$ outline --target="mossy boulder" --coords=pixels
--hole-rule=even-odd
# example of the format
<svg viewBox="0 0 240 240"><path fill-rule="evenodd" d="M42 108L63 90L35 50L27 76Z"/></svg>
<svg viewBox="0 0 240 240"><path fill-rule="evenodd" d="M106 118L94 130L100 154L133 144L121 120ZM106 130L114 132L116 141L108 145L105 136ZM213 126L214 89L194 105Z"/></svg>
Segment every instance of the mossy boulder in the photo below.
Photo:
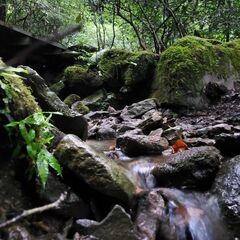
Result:
<svg viewBox="0 0 240 240"><path fill-rule="evenodd" d="M240 73L240 40L236 40L228 43L222 43L218 41L189 36L177 40L178 41L162 53L160 60L157 67L155 80L152 86L153 96L160 100L160 102L176 106L176 105L192 107L200 107L206 105L209 101L204 93L207 85L210 83L219 86L223 86L230 90L234 89L234 82L239 81Z"/></svg>
<svg viewBox="0 0 240 240"><path fill-rule="evenodd" d="M156 64L156 56L152 53L144 51L135 52L131 52L127 50L119 49L112 49L104 52L100 60L98 65L104 81L106 87L112 90L119 90L123 93L127 93L131 92L137 95L141 92L136 91L136 87L141 87L141 83L143 85L145 90L144 94L148 94L148 86L150 86L153 78L153 74Z"/></svg>
<svg viewBox="0 0 240 240"><path fill-rule="evenodd" d="M27 87L24 83L22 78L13 73L8 73L10 74L3 76L5 77L1 77L1 81L4 83L5 87L4 91L2 91L0 96L3 100L3 98L7 98L11 114L12 117L17 120L20 120L34 113L34 112L41 111L41 109L32 94L30 88ZM7 67L3 62L0 57L0 67Z"/></svg>
<svg viewBox="0 0 240 240"><path fill-rule="evenodd" d="M64 81L68 92L71 93L77 94L82 97L84 97L90 94L100 87L103 83L101 77L95 72L81 66L68 66L64 71Z"/></svg>

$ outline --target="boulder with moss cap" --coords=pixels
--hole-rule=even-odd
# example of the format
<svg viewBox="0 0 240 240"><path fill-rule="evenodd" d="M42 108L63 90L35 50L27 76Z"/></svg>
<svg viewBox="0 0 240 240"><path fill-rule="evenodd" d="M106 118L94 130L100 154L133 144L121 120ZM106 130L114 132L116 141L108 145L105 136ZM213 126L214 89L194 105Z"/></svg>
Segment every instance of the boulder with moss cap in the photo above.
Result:
<svg viewBox="0 0 240 240"><path fill-rule="evenodd" d="M188 36L178 40L162 54L156 70L156 76L152 88L154 97L158 98L160 102L175 106L202 107L209 103L205 91L209 83L220 90L224 87L229 90L234 90L234 82L239 81L240 71L240 40L237 40L227 43L195 37Z"/></svg>

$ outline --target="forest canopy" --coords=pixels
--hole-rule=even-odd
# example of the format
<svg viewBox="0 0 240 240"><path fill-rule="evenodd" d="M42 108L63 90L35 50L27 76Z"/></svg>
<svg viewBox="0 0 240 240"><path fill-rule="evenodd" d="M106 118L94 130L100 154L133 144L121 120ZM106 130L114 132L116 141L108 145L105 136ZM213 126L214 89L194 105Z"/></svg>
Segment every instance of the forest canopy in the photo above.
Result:
<svg viewBox="0 0 240 240"><path fill-rule="evenodd" d="M135 50L137 49L150 50L156 53L160 53L173 43L177 38L189 35L193 35L208 38L214 38L223 41L227 41L239 37L240 33L239 27L240 13L240 1L236 0L205 0L201 1L197 0L70 0L27 0L0 0L0 19L6 22L17 26L36 35L45 37L51 34L61 30L70 25L78 23L82 23L82 29L73 37L67 37L61 42L68 46L79 44L89 44L100 49L115 47L129 48Z"/></svg>

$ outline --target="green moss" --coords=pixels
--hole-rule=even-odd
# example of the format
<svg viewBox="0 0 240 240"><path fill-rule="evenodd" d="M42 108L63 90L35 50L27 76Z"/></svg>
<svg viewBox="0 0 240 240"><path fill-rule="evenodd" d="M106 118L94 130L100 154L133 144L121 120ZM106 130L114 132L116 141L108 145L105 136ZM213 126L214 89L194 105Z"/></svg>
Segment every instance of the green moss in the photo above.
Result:
<svg viewBox="0 0 240 240"><path fill-rule="evenodd" d="M72 79L71 80L81 81L81 79L85 79L87 75L87 69L84 68L80 66L68 66L64 71L64 76L66 80Z"/></svg>
<svg viewBox="0 0 240 240"><path fill-rule="evenodd" d="M153 96L157 98L162 102L165 102L176 105L187 105L185 106L200 104L205 100L202 97L202 93L204 85L203 77L207 74L214 75L219 79L227 80L228 77L234 75L239 74L240 64L240 46L239 41L226 44L221 44L219 41L211 40L188 36L178 40L178 41L166 50L161 56L160 61L157 67L156 78L153 85L154 92Z"/></svg>
<svg viewBox="0 0 240 240"><path fill-rule="evenodd" d="M31 95L31 90L24 84L23 80L19 77L13 76L10 74L8 75L1 78L1 79L4 84L6 84L6 88L8 88L4 90L9 92L6 94L9 95L9 105L11 113L12 116L17 120L23 119L29 115L33 114L35 112L41 111L41 110L32 94ZM0 58L0 66L2 67L6 66L2 61Z"/></svg>
<svg viewBox="0 0 240 240"><path fill-rule="evenodd" d="M151 53L143 51L135 52L134 53L126 50L118 49L112 49L105 52L102 57L99 63L99 68L103 76L105 82L109 87L116 88L134 86L138 83L149 79L150 72L154 68L156 63L155 59L155 55Z"/></svg>
<svg viewBox="0 0 240 240"><path fill-rule="evenodd" d="M101 58L99 64L99 68L104 78L104 81L111 87L118 87L122 85L123 83L123 75L129 63L128 59L132 56L132 53L126 50L118 49L113 49L106 51Z"/></svg>
<svg viewBox="0 0 240 240"><path fill-rule="evenodd" d="M85 114L89 112L90 111L88 107L83 103L80 101L79 101L75 103L72 108L73 108L73 110L78 112L82 114Z"/></svg>
<svg viewBox="0 0 240 240"><path fill-rule="evenodd" d="M71 94L64 99L64 103L70 107L71 107L72 104L76 102L81 100L80 96L79 96L75 94Z"/></svg>

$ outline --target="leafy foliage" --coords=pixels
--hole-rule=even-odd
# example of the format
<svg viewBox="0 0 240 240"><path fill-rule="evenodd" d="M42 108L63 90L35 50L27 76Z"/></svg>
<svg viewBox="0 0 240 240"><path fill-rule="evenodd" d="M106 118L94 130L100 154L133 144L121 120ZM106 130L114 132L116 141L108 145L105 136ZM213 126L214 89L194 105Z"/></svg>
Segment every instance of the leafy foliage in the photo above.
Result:
<svg viewBox="0 0 240 240"><path fill-rule="evenodd" d="M19 134L23 140L21 148L25 147L27 155L31 161L32 165L37 168L37 172L41 180L43 187L45 186L47 179L49 171L49 166L55 170L57 174L61 175L61 168L57 160L48 150L53 138L51 131L51 129L53 126L50 122L53 113L47 113L45 117L44 112L37 112L33 114L20 121L13 121L6 125L6 127L11 134L12 129L17 129L17 134ZM20 68L8 67L3 64L0 68L0 88L4 91L5 95L3 99L4 109L0 110L0 113L6 115L11 115L10 105L14 97L11 91L19 92L20 90L12 85L7 84L7 78L14 78L18 79L21 78L17 73L26 73L27 70ZM19 144L17 148L19 152Z"/></svg>
<svg viewBox="0 0 240 240"><path fill-rule="evenodd" d="M45 187L49 171L49 166L55 170L58 175L61 175L61 168L59 163L55 157L46 149L52 143L53 136L50 129L54 126L50 122L53 113L48 113L46 117L43 112L38 112L20 121L13 121L6 125L6 129L18 129L20 135L24 141L24 147L26 148L27 156L31 159L33 166L36 166L38 174L41 180L43 187Z"/></svg>

